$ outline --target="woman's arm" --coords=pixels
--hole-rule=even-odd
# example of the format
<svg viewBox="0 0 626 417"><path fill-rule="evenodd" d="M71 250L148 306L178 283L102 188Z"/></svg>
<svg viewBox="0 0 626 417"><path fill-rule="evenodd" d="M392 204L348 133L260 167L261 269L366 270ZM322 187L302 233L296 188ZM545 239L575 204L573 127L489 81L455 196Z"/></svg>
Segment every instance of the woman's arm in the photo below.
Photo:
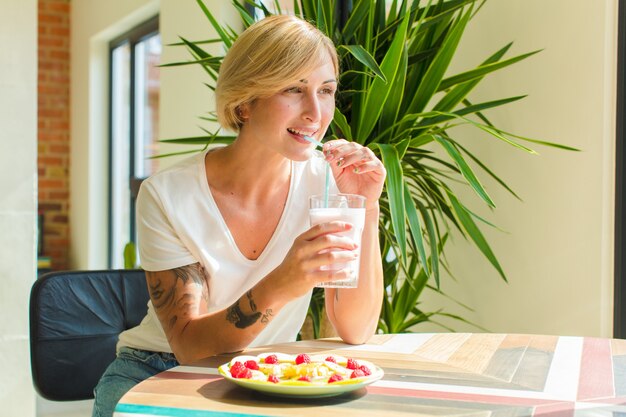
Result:
<svg viewBox="0 0 626 417"><path fill-rule="evenodd" d="M341 139L325 143L324 152L331 167L340 192L362 195L366 198L366 215L361 245L360 266L358 287L354 289L326 289L326 308L329 319L342 339L349 343L357 344L364 343L375 332L382 304L383 290L383 277L378 230L379 212L379 201L386 175L386 171L382 163L371 150L357 143Z"/></svg>
<svg viewBox="0 0 626 417"><path fill-rule="evenodd" d="M307 294L317 282L348 278L347 272L329 276L329 271L320 271L321 266L348 262L356 257L352 240L336 235L352 226L344 222L331 222L312 227L297 238L282 263L225 310L208 313L209 283L211 278L198 263L163 271L147 272L147 283L152 302L171 348L179 363L189 363L216 354L241 350L248 346L255 338L274 318L287 302ZM331 253L330 248L342 249Z"/></svg>
<svg viewBox="0 0 626 417"><path fill-rule="evenodd" d="M245 293L227 309L209 314L207 310L208 296L208 277L205 269L197 263L170 270L146 273L149 292L152 302L166 335L171 348L180 363L187 363L220 353L242 350L260 333L284 304L276 297L268 298L260 284Z"/></svg>
<svg viewBox="0 0 626 417"><path fill-rule="evenodd" d="M347 343L356 344L364 343L375 333L377 326L382 305L383 289L383 276L378 229L379 209L377 203L376 206L367 210L361 245L359 280L357 288L326 288L325 293L325 304L328 317L340 337Z"/></svg>

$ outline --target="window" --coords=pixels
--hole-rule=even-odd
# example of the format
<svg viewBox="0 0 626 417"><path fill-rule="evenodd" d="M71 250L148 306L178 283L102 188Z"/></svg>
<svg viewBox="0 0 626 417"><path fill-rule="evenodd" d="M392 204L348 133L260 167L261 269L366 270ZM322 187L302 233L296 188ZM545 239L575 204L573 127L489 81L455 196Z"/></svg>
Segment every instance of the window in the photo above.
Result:
<svg viewBox="0 0 626 417"><path fill-rule="evenodd" d="M161 43L158 27L158 16L147 22L111 42L110 47L110 135L109 188L109 268L124 268L123 252L127 242L136 242L135 219L135 201L141 181L158 170L158 160L149 158L158 153L159 64L161 53Z"/></svg>

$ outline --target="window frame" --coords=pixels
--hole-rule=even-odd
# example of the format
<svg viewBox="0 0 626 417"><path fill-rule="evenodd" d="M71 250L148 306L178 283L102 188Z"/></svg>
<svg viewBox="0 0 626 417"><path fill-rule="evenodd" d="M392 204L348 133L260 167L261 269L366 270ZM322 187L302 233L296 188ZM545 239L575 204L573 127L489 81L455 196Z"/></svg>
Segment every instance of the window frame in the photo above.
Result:
<svg viewBox="0 0 626 417"><path fill-rule="evenodd" d="M135 89L136 81L135 63L136 65L135 46L147 38L160 33L159 20L159 15L157 14L132 29L113 39L109 43L109 62L108 97L109 102L108 111L108 173L107 202L108 206L107 227L107 267L112 268L114 255L113 250L114 246L113 237L113 179L112 174L114 161L113 160L113 115L114 111L113 106L113 54L115 49L127 43L130 47L129 96L129 122L128 131L129 142L129 157L130 213L130 241L135 243L136 229L135 203L139 188L145 178L139 178L134 175L135 169L136 139L135 135L136 99Z"/></svg>
<svg viewBox="0 0 626 417"><path fill-rule="evenodd" d="M616 110L615 177L615 213L614 270L614 299L613 338L626 338L626 222L624 218L626 211L626 193L624 189L626 183L624 164L626 160L626 148L625 144L626 138L626 48L626 0L619 0L618 7L617 61Z"/></svg>

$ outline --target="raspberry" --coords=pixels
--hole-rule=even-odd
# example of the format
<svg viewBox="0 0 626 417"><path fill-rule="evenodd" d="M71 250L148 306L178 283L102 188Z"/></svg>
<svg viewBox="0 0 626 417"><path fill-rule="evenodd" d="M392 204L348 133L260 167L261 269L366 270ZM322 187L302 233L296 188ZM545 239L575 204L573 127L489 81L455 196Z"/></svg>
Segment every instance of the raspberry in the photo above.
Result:
<svg viewBox="0 0 626 417"><path fill-rule="evenodd" d="M341 375L337 374L333 374L328 380L328 383L331 383L343 380L343 377Z"/></svg>
<svg viewBox="0 0 626 417"><path fill-rule="evenodd" d="M326 358L325 361L335 363L335 364L337 363L335 358L332 356L330 356Z"/></svg>
<svg viewBox="0 0 626 417"><path fill-rule="evenodd" d="M350 357L347 361L347 363L346 368L354 370L358 369L359 366L357 361L351 358Z"/></svg>
<svg viewBox="0 0 626 417"><path fill-rule="evenodd" d="M371 371L367 366L363 365L362 365L358 368L365 374L363 375L367 376L371 375Z"/></svg>
<svg viewBox="0 0 626 417"><path fill-rule="evenodd" d="M238 378L238 376L237 375L246 369L244 365L240 362L235 362L235 363L231 365L230 370L231 376L235 377L233 378Z"/></svg>
<svg viewBox="0 0 626 417"><path fill-rule="evenodd" d="M350 377L351 379L356 378L362 377L366 375L365 374L361 369L357 369L353 371Z"/></svg>
<svg viewBox="0 0 626 417"><path fill-rule="evenodd" d="M311 380L309 376L303 375L305 376L301 376L298 380L299 381L311 382Z"/></svg>
<svg viewBox="0 0 626 417"><path fill-rule="evenodd" d="M244 363L245 367L252 370L259 370L259 367L256 361L252 360L249 360Z"/></svg>
<svg viewBox="0 0 626 417"><path fill-rule="evenodd" d="M296 364L309 363L311 362L309 355L305 354L300 354L295 358L295 362Z"/></svg>
<svg viewBox="0 0 626 417"><path fill-rule="evenodd" d="M252 377L252 371L246 368L237 368L234 372L231 368L231 375L235 378L239 379L241 378L248 379Z"/></svg>
<svg viewBox="0 0 626 417"><path fill-rule="evenodd" d="M264 358L264 362L267 364L274 364L278 363L278 359L275 353Z"/></svg>
<svg viewBox="0 0 626 417"><path fill-rule="evenodd" d="M274 375L269 375L267 380L268 382L277 383L279 382L279 379Z"/></svg>

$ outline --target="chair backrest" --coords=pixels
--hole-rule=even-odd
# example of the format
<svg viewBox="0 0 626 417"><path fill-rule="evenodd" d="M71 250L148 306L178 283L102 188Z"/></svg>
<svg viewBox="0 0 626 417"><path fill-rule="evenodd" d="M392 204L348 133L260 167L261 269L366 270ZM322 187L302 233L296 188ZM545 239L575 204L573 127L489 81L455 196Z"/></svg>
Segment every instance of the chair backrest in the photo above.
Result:
<svg viewBox="0 0 626 417"><path fill-rule="evenodd" d="M108 365L113 361L119 333L140 323L147 311L148 294L144 270L107 270L103 271L87 271L53 272L42 276L33 285L30 296L30 343L32 378L36 389L43 398L56 401L83 400L93 398L93 390Z"/></svg>

